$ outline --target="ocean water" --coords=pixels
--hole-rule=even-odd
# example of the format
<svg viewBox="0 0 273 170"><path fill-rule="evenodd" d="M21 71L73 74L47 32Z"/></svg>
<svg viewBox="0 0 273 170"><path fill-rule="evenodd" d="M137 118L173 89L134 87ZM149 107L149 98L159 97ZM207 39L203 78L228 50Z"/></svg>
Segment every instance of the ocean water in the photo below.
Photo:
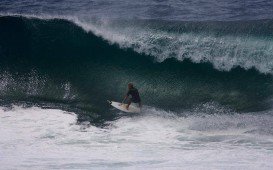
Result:
<svg viewBox="0 0 273 170"><path fill-rule="evenodd" d="M13 1L1 0L0 6L0 169L223 169L272 169L273 143L273 113L272 109L273 87L273 2L268 0L225 1L221 0L176 1L144 0L137 1L111 0L89 1L85 0L75 1L58 1L54 0L40 1L33 0ZM110 100L121 101L125 93L128 82L133 82L139 90L144 105L142 114L124 114L110 107L106 101Z"/></svg>

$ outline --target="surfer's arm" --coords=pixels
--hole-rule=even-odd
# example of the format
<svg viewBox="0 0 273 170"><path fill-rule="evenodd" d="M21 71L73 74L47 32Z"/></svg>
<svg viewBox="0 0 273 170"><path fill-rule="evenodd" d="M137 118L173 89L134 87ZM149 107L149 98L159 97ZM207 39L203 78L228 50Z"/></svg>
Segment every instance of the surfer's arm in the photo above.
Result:
<svg viewBox="0 0 273 170"><path fill-rule="evenodd" d="M128 96L129 95L126 95L123 100L122 103L123 103L127 100Z"/></svg>
<svg viewBox="0 0 273 170"><path fill-rule="evenodd" d="M130 90L128 91L127 92L122 102L123 103L126 101L130 94Z"/></svg>

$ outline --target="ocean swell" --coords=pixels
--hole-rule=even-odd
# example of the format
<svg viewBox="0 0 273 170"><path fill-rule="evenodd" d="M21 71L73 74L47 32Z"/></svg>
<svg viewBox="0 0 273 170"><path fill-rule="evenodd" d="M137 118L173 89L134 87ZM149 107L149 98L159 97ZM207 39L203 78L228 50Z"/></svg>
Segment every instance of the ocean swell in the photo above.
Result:
<svg viewBox="0 0 273 170"><path fill-rule="evenodd" d="M112 44L116 44L120 47L125 49L130 48L139 53L153 56L157 62L161 62L169 58L174 58L181 61L188 59L195 63L210 62L217 70L227 71L237 67L241 67L245 69L249 69L254 68L263 73L272 73L273 65L273 31L273 20L235 21L173 21L151 20L115 20L81 17L67 16L56 16L44 15L40 16L30 15L22 15L26 18L33 19L37 18L42 20L59 19L69 20L79 26L86 31L101 37L105 40ZM17 16L16 14L3 14L1 15Z"/></svg>
<svg viewBox="0 0 273 170"><path fill-rule="evenodd" d="M107 113L108 109L105 101L110 99L120 101L125 92L127 82L133 82L137 86L146 105L158 107L168 110L182 110L192 108L198 105L210 102L214 102L238 111L259 111L271 108L270 102L273 94L272 86L273 82L271 74L262 74L254 69L246 70L236 66L236 62L252 67L264 69L271 67L269 58L271 54L265 52L269 46L261 47L265 41L270 44L271 33L262 28L252 29L233 26L228 28L210 23L205 24L202 29L194 23L168 23L153 21L145 21L134 23L127 21L118 21L114 24L96 21L88 33L88 27L79 27L69 20L61 19L24 17L16 16L1 16L0 21L0 58L1 98L13 101L49 102L67 104L71 107L93 112ZM203 59L204 49L200 55L192 54L198 51L193 49L198 48L189 42L200 43L194 40L195 35L203 35L215 35L215 39L221 39L225 45L230 40L222 37L236 38L239 33L238 41L243 42L253 43L248 37L255 38L263 42L256 46L264 49L264 55L255 55L259 58L248 59L238 55L231 60L227 58L217 58L213 51L219 49L214 46L221 46L221 43L203 43L202 48L207 49L207 56L213 60ZM192 46L192 52L188 48L188 54L181 58L184 62L178 61L179 57L176 53L178 49ZM228 62L229 68L234 68L229 71L218 71L214 62L220 62L219 69L222 70L226 68L225 62ZM165 58L155 63L154 58L160 59L164 52ZM146 29L145 36L140 36L140 32ZM173 48L172 57L168 56L170 52L169 48ZM269 23L263 28L271 26L271 21L265 21ZM183 36L188 36L188 42L184 41ZM101 28L106 24L113 26ZM131 43L128 39L132 40L136 43ZM93 29L98 26L102 29ZM202 62L197 65L193 62ZM78 25L80 21L74 20ZM119 36L122 31L124 36ZM107 32L103 30L112 30ZM260 30L264 31L263 35ZM225 48L221 50L225 52ZM135 25L134 29L130 30Z"/></svg>

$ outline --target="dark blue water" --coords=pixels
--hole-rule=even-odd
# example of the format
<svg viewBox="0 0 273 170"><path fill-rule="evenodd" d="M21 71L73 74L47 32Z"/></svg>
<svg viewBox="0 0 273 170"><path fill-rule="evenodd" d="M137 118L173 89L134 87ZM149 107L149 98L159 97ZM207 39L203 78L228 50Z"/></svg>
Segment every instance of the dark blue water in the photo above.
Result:
<svg viewBox="0 0 273 170"><path fill-rule="evenodd" d="M52 0L42 1L29 0L19 1L12 1L4 0L0 2L0 11L3 12L16 13L33 14L42 15L40 14L59 15L68 15L90 17L102 17L122 19L150 19L171 20L190 21L213 20L249 20L272 19L273 11L273 2L269 0L232 0L228 1L224 0L200 0L190 1L168 0L165 1L161 0L144 0L134 1L112 0L96 0L90 1L86 0L72 1L74 0L62 1L56 1Z"/></svg>

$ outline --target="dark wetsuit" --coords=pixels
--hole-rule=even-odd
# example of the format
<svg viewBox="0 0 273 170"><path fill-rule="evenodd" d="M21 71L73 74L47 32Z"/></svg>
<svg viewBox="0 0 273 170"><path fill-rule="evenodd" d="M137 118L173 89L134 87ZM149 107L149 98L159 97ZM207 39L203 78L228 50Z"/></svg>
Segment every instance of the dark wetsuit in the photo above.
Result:
<svg viewBox="0 0 273 170"><path fill-rule="evenodd" d="M140 103L141 101L139 94L137 89L133 87L134 88L132 88L127 92L127 96L129 96L130 94L131 98L131 100L130 98L131 102L136 103Z"/></svg>

